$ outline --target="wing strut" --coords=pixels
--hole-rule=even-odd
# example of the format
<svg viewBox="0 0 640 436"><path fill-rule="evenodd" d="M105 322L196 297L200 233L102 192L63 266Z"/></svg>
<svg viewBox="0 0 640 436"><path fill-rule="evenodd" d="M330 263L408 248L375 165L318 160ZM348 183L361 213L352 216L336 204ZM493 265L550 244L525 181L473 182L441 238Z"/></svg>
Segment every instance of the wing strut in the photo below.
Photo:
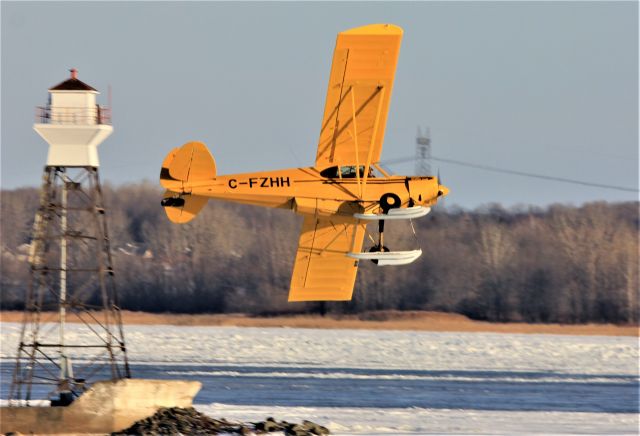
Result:
<svg viewBox="0 0 640 436"><path fill-rule="evenodd" d="M359 153L358 141L357 126L356 118L355 99L355 91L352 85L349 90L351 95L352 117L353 131L353 135L355 151L356 165L356 175L357 183L359 187L359 197L362 198L363 196L363 189L362 185L360 181L360 176Z"/></svg>
<svg viewBox="0 0 640 436"><path fill-rule="evenodd" d="M381 116L381 112L382 106L381 102L385 99L385 87L380 85L380 93L379 102L373 128L371 143L369 147L365 169L364 179L363 186L366 186L367 181L370 167L372 163L372 156L374 147L373 143L375 138L377 134L379 123Z"/></svg>
<svg viewBox="0 0 640 436"><path fill-rule="evenodd" d="M385 97L385 87L380 85L375 92L378 102L375 115L370 143L367 148L368 149L366 162L364 166L364 173L361 178L359 168L360 168L359 153L360 149L358 141L357 112L356 111L356 86L352 85L347 92L351 98L351 114L352 132L355 154L356 178L359 189L359 196L361 199L364 195L364 189L366 186L372 161L374 146L374 141L376 137L382 112L382 103Z"/></svg>

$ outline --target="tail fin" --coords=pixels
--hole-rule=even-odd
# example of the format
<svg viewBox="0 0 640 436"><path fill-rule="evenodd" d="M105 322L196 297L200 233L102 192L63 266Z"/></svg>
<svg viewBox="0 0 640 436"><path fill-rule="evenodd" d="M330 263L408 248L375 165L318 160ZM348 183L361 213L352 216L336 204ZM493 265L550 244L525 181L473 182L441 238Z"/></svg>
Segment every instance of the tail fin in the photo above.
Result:
<svg viewBox="0 0 640 436"><path fill-rule="evenodd" d="M205 145L200 142L189 142L178 148L173 149L164 160L160 174L160 184L167 189L161 203L170 220L175 223L185 223L194 218L207 202L207 197L190 194L189 183L215 179L216 173L215 160Z"/></svg>
<svg viewBox="0 0 640 436"><path fill-rule="evenodd" d="M181 148L174 148L166 157L162 165L160 176L160 182L162 186L168 189L175 189L191 182L202 181L215 178L216 174L216 167L214 159L204 143L195 141L184 144Z"/></svg>

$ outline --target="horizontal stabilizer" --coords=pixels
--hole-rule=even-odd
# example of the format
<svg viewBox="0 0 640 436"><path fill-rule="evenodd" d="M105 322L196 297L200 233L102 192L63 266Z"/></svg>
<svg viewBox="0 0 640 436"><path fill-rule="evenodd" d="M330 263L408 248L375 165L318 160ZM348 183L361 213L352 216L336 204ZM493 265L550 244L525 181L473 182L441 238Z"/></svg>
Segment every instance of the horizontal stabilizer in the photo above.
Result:
<svg viewBox="0 0 640 436"><path fill-rule="evenodd" d="M192 220L202 208L206 205L208 198L203 196L191 195L181 195L175 192L170 191L166 191L163 197L162 204L167 215L170 220L175 223L186 223Z"/></svg>

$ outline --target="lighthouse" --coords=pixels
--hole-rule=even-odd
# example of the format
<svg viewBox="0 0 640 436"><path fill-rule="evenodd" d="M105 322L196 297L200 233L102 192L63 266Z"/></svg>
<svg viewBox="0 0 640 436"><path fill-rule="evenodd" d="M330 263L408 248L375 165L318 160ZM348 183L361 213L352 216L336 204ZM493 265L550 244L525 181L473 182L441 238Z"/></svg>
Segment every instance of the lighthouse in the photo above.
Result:
<svg viewBox="0 0 640 436"><path fill-rule="evenodd" d="M29 263L31 275L25 303L25 312L10 395L13 400L29 400L44 396L51 400L52 405L67 406L88 388L94 380L117 380L130 377L112 259L105 208L99 174L98 146L113 132L110 108L97 104L98 90L78 79L78 71L72 68L70 77L49 89L47 105L37 107L34 129L49 145L38 209L35 217L30 246ZM76 324L72 332L68 332L70 322Z"/></svg>

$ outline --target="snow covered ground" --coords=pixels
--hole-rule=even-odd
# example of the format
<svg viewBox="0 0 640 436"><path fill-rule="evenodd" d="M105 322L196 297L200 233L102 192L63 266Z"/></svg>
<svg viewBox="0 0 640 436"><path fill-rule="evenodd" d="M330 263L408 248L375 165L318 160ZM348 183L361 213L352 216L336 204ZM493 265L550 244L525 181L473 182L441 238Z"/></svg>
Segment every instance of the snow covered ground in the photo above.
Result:
<svg viewBox="0 0 640 436"><path fill-rule="evenodd" d="M348 330L272 329L217 327L126 326L126 337L134 377L149 378L179 378L201 380L204 386L195 402L198 409L212 416L245 421L258 420L271 416L279 420L300 421L307 419L329 427L335 434L415 434L438 433L471 434L555 433L574 434L638 434L638 338L617 337ZM6 399L20 325L3 322L0 353L1 397ZM82 342L79 326L73 325L67 328ZM75 362L79 367L83 364L80 357Z"/></svg>

